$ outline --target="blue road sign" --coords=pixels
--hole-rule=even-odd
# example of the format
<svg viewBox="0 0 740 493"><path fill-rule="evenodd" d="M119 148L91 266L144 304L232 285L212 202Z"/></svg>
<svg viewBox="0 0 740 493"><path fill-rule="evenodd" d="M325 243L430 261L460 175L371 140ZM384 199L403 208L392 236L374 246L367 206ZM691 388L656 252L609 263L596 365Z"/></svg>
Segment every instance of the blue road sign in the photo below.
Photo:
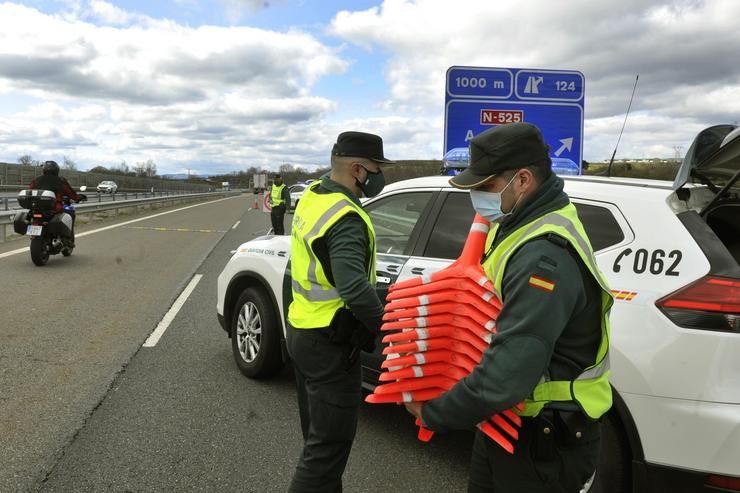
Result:
<svg viewBox="0 0 740 493"><path fill-rule="evenodd" d="M554 169L563 174L580 174L582 158L585 80L583 74L577 71L452 66L448 69L446 81L444 153L454 148L467 147L474 136L493 126L513 122L529 122L539 127L549 145Z"/></svg>

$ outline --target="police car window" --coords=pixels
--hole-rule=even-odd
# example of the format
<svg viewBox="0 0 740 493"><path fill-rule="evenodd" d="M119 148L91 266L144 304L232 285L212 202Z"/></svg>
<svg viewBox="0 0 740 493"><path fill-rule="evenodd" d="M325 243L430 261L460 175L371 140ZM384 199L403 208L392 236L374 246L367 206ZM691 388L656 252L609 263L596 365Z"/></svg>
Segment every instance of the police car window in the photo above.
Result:
<svg viewBox="0 0 740 493"><path fill-rule="evenodd" d="M419 218L429 202L433 192L414 192L393 195L369 204L365 207L372 221L376 236L377 253L405 254L409 239Z"/></svg>
<svg viewBox="0 0 740 493"><path fill-rule="evenodd" d="M592 245L594 252L619 243L623 241L625 237L623 232L610 210L606 208L602 207L574 202L577 212Z"/></svg>
<svg viewBox="0 0 740 493"><path fill-rule="evenodd" d="M423 255L427 257L453 259L459 257L468 234L472 220L475 214L468 193L453 192L448 193L433 229Z"/></svg>

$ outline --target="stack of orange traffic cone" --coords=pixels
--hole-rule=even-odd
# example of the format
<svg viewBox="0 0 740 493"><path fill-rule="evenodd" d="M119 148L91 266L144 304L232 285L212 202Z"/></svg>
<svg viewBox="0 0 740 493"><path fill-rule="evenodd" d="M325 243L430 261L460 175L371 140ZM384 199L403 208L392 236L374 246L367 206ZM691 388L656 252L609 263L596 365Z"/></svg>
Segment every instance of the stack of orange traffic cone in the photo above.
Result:
<svg viewBox="0 0 740 493"><path fill-rule="evenodd" d="M385 309L383 331L393 331L382 339L390 345L383 350L386 358L381 367L388 370L380 375L381 384L366 398L366 402L381 403L424 402L438 397L471 372L481 359L483 351L487 348L495 331L495 322L502 305L494 295L492 283L487 279L480 265L487 235L490 226L488 221L476 215L462 253L458 260L448 267L438 272L401 282L391 286ZM507 410L479 424L479 428L506 450L513 454L512 440L517 440L521 419L511 410ZM434 433L423 428L417 419L420 440L428 441Z"/></svg>

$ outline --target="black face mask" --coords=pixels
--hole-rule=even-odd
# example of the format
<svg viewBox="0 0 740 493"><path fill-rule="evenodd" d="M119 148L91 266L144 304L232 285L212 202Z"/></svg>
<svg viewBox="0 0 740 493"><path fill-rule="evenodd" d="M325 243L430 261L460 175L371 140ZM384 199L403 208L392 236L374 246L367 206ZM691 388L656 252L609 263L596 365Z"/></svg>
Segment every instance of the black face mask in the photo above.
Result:
<svg viewBox="0 0 740 493"><path fill-rule="evenodd" d="M381 192L385 185L385 179L381 170L374 172L369 171L368 169L361 165L360 165L367 173L367 177L364 183L362 183L355 178L356 183L366 197L375 197Z"/></svg>
<svg viewBox="0 0 740 493"><path fill-rule="evenodd" d="M277 186L281 186L283 183L283 181L281 180L276 180L275 183Z"/></svg>

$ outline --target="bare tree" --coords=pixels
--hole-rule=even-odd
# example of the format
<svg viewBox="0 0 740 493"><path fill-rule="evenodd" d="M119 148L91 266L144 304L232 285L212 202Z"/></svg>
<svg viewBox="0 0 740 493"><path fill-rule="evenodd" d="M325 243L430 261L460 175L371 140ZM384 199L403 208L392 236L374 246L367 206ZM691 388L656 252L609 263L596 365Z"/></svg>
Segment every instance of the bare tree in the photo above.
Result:
<svg viewBox="0 0 740 493"><path fill-rule="evenodd" d="M152 160L150 159L146 161L145 166L145 176L150 177L156 177L157 175L157 168L156 163Z"/></svg>
<svg viewBox="0 0 740 493"><path fill-rule="evenodd" d="M71 171L77 171L77 166L75 161L67 156L63 156L63 169Z"/></svg>
<svg viewBox="0 0 740 493"><path fill-rule="evenodd" d="M138 177L142 177L146 176L146 163L142 162L137 162L134 167L134 171L136 176Z"/></svg>
<svg viewBox="0 0 740 493"><path fill-rule="evenodd" d="M35 164L36 163L30 155L23 155L18 158L18 162L20 165L31 166Z"/></svg>

